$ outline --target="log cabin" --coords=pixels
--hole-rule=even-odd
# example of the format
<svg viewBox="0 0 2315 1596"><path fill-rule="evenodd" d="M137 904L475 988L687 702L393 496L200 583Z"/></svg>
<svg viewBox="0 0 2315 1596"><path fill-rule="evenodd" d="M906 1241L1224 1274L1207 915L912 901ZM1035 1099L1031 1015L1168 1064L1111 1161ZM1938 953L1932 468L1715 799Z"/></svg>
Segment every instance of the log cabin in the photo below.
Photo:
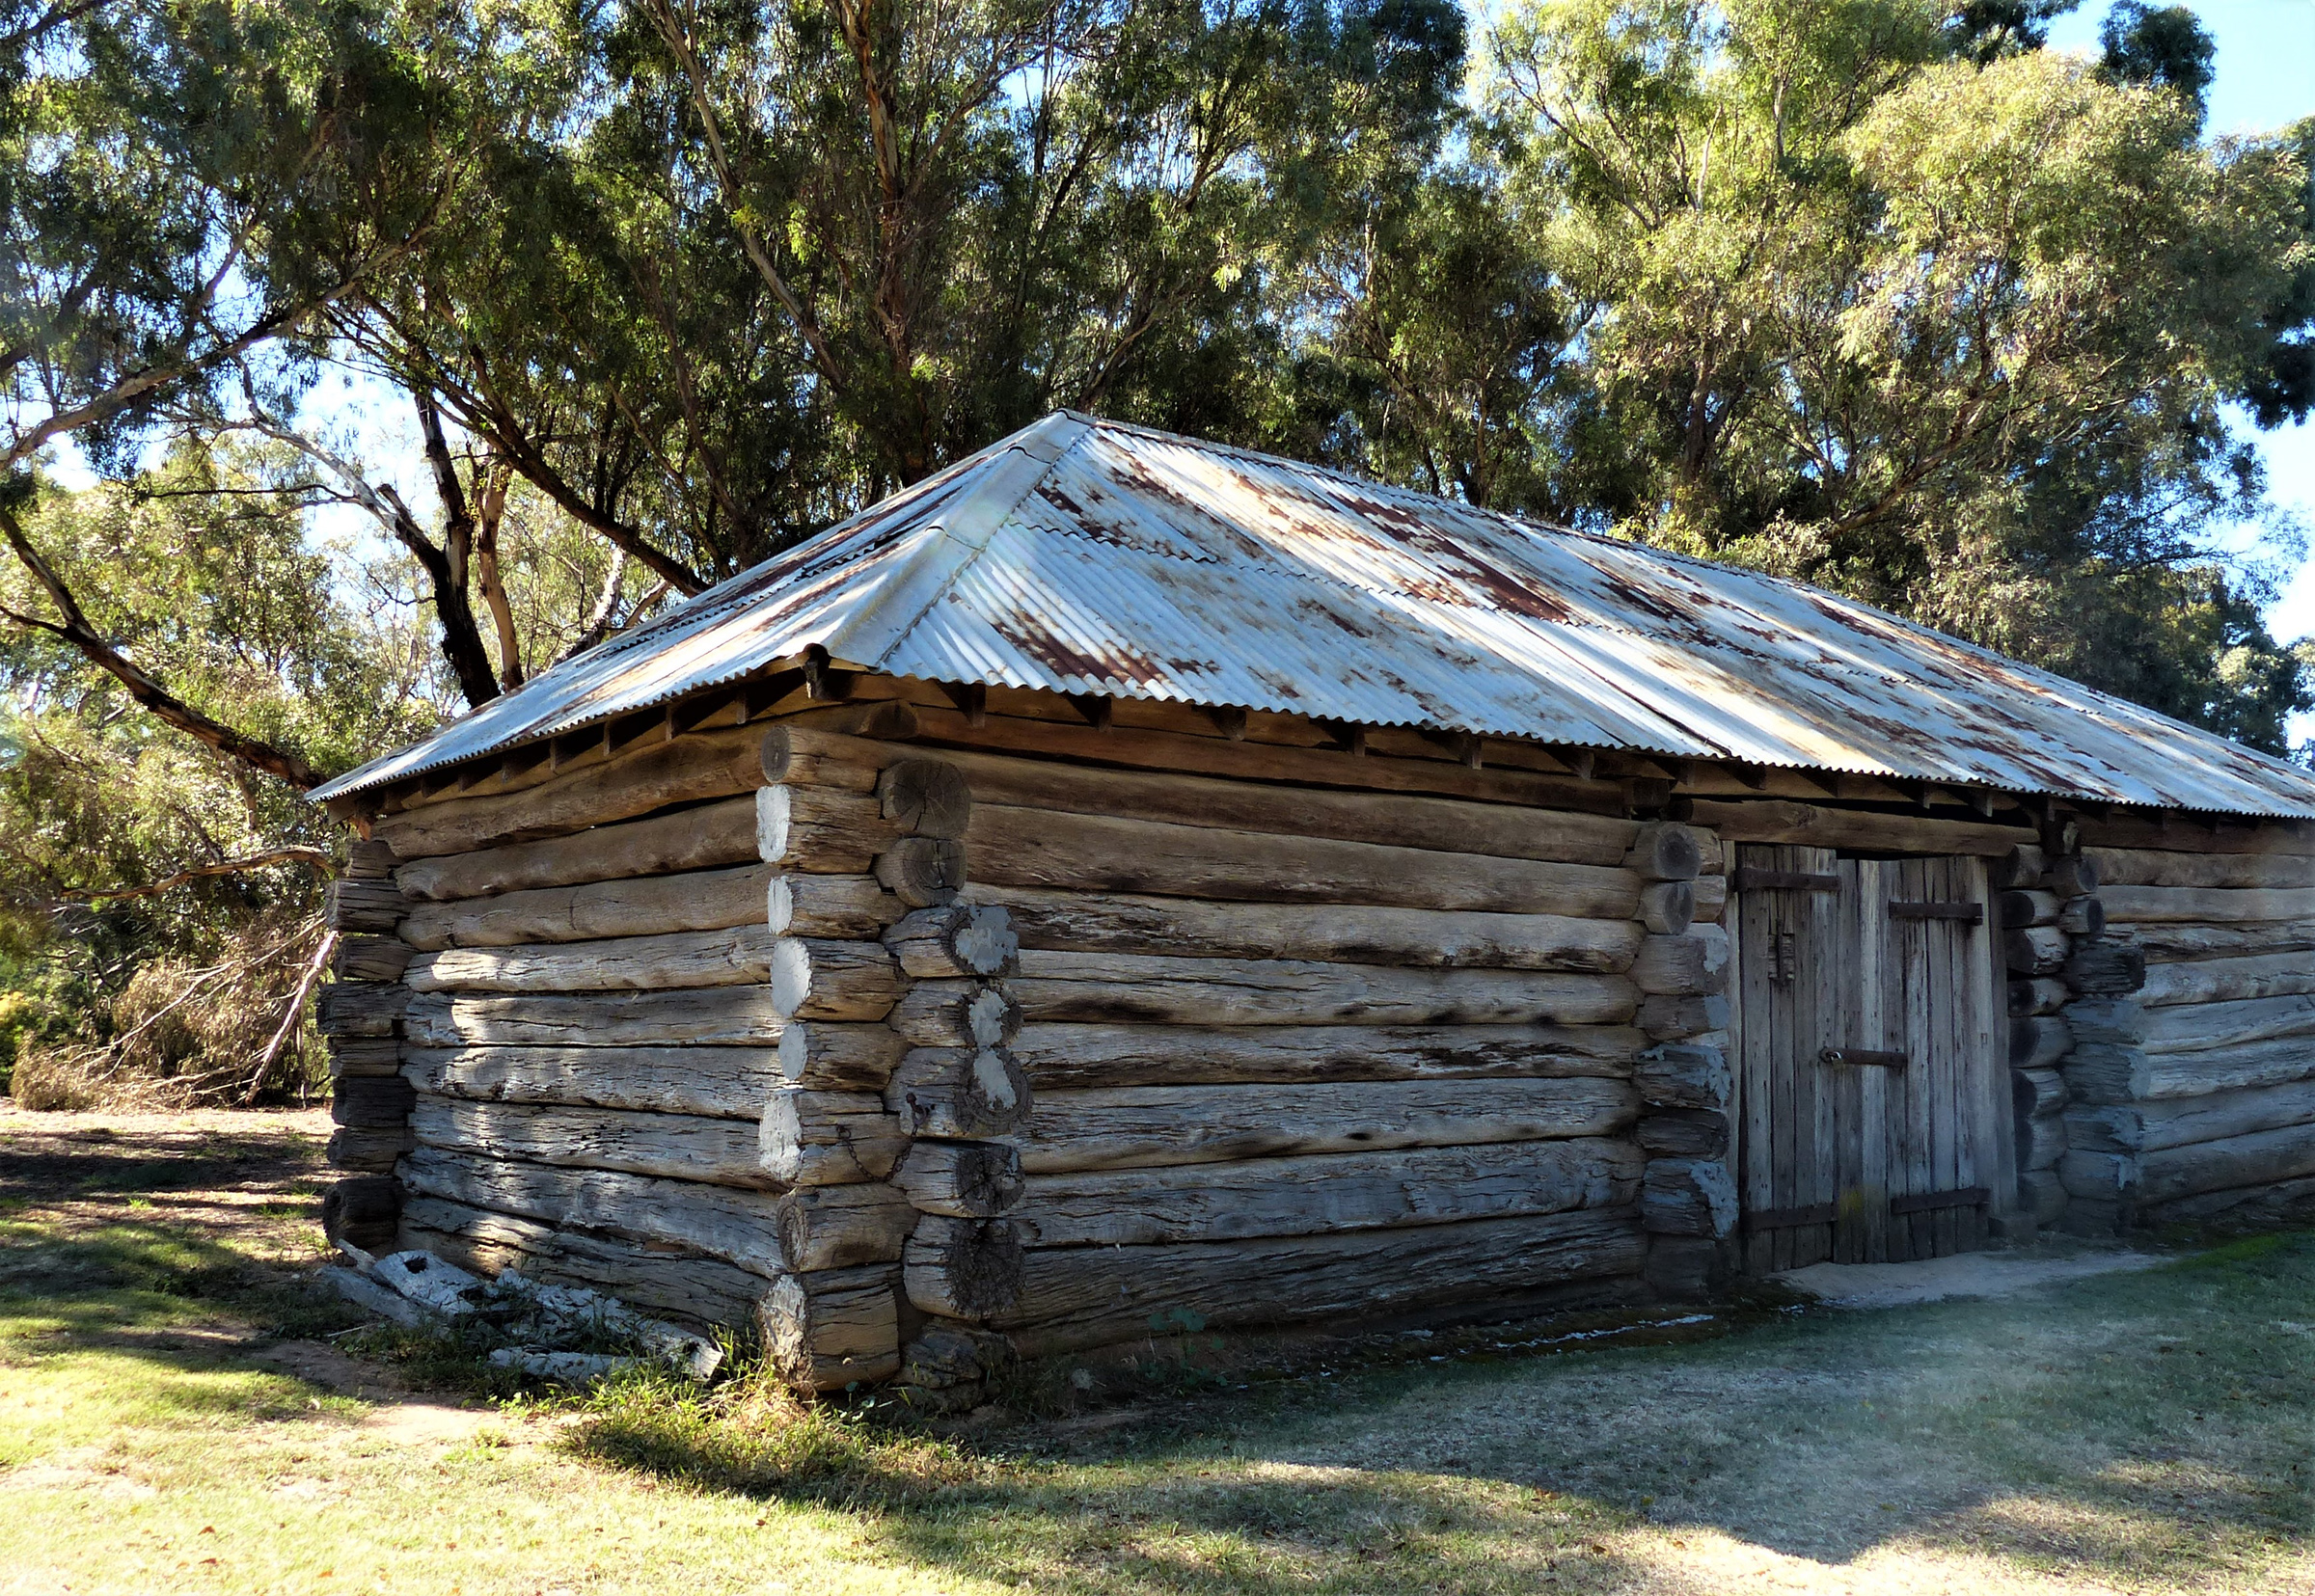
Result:
<svg viewBox="0 0 2315 1596"><path fill-rule="evenodd" d="M672 1318L752 1328L788 1379L814 1391L896 1381L937 1399L1009 1359L1127 1343L1165 1326L1389 1326L1711 1295L1737 1279L1812 1263L1933 1258L2055 1228L2096 1235L2176 1222L2278 1223L2315 1202L2315 782L2297 767L1825 591L1187 439L1062 412L530 682L435 735L315 790L360 835L331 905L341 946L320 1007L336 1077L332 1231L595 1286Z"/></svg>

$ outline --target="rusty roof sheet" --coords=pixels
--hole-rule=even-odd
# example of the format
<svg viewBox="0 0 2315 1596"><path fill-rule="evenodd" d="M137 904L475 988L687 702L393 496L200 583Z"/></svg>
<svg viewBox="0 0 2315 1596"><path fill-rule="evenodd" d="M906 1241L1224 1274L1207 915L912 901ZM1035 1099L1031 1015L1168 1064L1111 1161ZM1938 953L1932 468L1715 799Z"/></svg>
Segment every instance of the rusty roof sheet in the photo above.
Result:
<svg viewBox="0 0 2315 1596"><path fill-rule="evenodd" d="M1839 596L1789 582L1365 482L1333 471L1061 412L534 680L425 740L315 789L317 799L353 793L728 683L822 647L836 663L900 676L1296 713L1354 723L1416 726L1642 752L1932 780L2207 811L2315 817L2315 777L2287 763Z"/></svg>

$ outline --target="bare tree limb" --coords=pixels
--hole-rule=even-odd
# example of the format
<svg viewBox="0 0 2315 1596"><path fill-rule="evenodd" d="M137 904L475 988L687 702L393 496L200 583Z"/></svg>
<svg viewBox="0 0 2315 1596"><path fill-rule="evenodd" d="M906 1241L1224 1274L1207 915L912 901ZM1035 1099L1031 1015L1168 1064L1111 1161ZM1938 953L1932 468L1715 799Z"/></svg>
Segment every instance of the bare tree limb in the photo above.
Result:
<svg viewBox="0 0 2315 1596"><path fill-rule="evenodd" d="M155 895L196 879L248 872L277 863L303 862L327 870L335 864L331 855L320 849L299 846L289 846L180 871L159 881L136 888L103 892L68 892L64 895L72 901L92 904L126 900Z"/></svg>

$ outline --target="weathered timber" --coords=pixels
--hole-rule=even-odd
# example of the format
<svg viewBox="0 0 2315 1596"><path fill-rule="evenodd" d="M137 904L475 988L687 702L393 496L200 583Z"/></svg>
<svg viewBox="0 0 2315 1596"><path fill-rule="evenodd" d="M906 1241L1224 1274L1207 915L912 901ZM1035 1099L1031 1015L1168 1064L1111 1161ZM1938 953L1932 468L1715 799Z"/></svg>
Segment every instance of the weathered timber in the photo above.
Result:
<svg viewBox="0 0 2315 1596"><path fill-rule="evenodd" d="M408 1116L415 1096L411 1083L399 1076L355 1076L340 1078L334 1085L331 1108L333 1123L340 1126L363 1127L398 1127Z"/></svg>
<svg viewBox="0 0 2315 1596"><path fill-rule="evenodd" d="M1722 928L1707 925L1679 935L1649 936L1643 943L1627 973L1642 993L1682 995L1702 994L1724 990L1728 983L1729 952L1729 936Z"/></svg>
<svg viewBox="0 0 2315 1596"><path fill-rule="evenodd" d="M1589 1138L1565 1141L1260 1159L1199 1166L1031 1176L1008 1216L1031 1248L1170 1244L1402 1227L1627 1204L1637 1200L1645 1158L1626 1142Z"/></svg>
<svg viewBox="0 0 2315 1596"><path fill-rule="evenodd" d="M375 879L340 879L331 882L325 894L324 919L330 928L344 933L391 933L405 906L402 892L391 881Z"/></svg>
<svg viewBox="0 0 2315 1596"><path fill-rule="evenodd" d="M2146 924L2131 927L2131 937L2151 962L2315 950L2315 918L2284 922L2258 922L2242 925Z"/></svg>
<svg viewBox="0 0 2315 1596"><path fill-rule="evenodd" d="M1647 881L1692 880L1699 873L1702 857L1697 832L1689 826L1662 822L1650 822L1640 825L1631 850L1620 863Z"/></svg>
<svg viewBox="0 0 2315 1596"><path fill-rule="evenodd" d="M2097 893L2101 884L2101 876L2095 862L2077 852L2052 857L2049 862L2047 883L2059 899L2068 899Z"/></svg>
<svg viewBox="0 0 2315 1596"><path fill-rule="evenodd" d="M343 1240L367 1251L383 1252L392 1250L402 1204L401 1187L389 1176L362 1174L336 1181L322 1198L321 1216L325 1236L334 1242Z"/></svg>
<svg viewBox="0 0 2315 1596"><path fill-rule="evenodd" d="M913 1045L989 1047L1010 1044L1021 1027L1022 1009L1008 987L960 980L921 981L911 984L885 1018L893 1031Z"/></svg>
<svg viewBox="0 0 2315 1596"><path fill-rule="evenodd" d="M412 861L398 868L394 879L402 892L412 899L442 902L617 879L638 879L755 862L755 800L750 797L705 804L651 819L600 825L575 835Z"/></svg>
<svg viewBox="0 0 2315 1596"><path fill-rule="evenodd" d="M338 941L332 973L340 981L395 982L400 979L413 956L413 948L398 937L383 935L344 934Z"/></svg>
<svg viewBox="0 0 2315 1596"><path fill-rule="evenodd" d="M1731 801L1694 799L1685 819L1717 831L1724 843L1770 843L1831 848L2007 858L2015 848L2033 840L2032 834L2016 827L1907 815L1832 809L1784 800Z"/></svg>
<svg viewBox="0 0 2315 1596"><path fill-rule="evenodd" d="M2137 1212L2140 1222L2151 1226L2185 1225L2222 1227L2229 1230L2269 1231L2304 1227L2315 1213L2315 1177L2301 1177L2247 1187L2225 1189L2141 1206Z"/></svg>
<svg viewBox="0 0 2315 1596"><path fill-rule="evenodd" d="M397 1035L404 1010L410 999L410 989L399 984L354 982L333 982L321 987L316 999L316 1024L321 1033L330 1037L387 1037Z"/></svg>
<svg viewBox="0 0 2315 1596"><path fill-rule="evenodd" d="M2298 993L2238 1001L2169 1006L2145 1014L2143 1041L2148 1052L2156 1054L2199 1052L2288 1038L2315 1038L2315 993Z"/></svg>
<svg viewBox="0 0 2315 1596"><path fill-rule="evenodd" d="M380 1076L396 1074L400 1069L400 1041L389 1037L368 1038L335 1037L328 1040L329 1071L333 1079L348 1076Z"/></svg>
<svg viewBox="0 0 2315 1596"><path fill-rule="evenodd" d="M700 1252L770 1279L788 1268L777 1239L777 1199L767 1192L602 1170L549 1166L490 1156L471 1148L420 1146L404 1158L396 1171L406 1187L421 1194L522 1217L561 1230L597 1231Z"/></svg>
<svg viewBox="0 0 2315 1596"><path fill-rule="evenodd" d="M1646 1040L1635 1028L1611 1026L1493 1025L1417 1027L1253 1026L1231 1029L1206 1026L1063 1024L1023 1025L1010 1048L1037 1091L1076 1088L1274 1082L1287 1085L1340 1081L1628 1074Z"/></svg>
<svg viewBox="0 0 2315 1596"><path fill-rule="evenodd" d="M1700 916L1698 901L1699 882L1691 880L1652 881L1643 888L1640 897L1638 915L1641 924L1648 933L1663 935L1679 935L1699 919L1717 919L1717 915Z"/></svg>
<svg viewBox="0 0 2315 1596"><path fill-rule="evenodd" d="M1701 877L1692 884L1692 920L1696 923L1721 924L1725 915L1728 888L1727 877L1718 873ZM1643 893L1643 919L1650 930L1675 934L1679 928L1673 914L1650 915L1647 892ZM1657 887L1672 888L1680 883L1655 883Z"/></svg>
<svg viewBox="0 0 2315 1596"><path fill-rule="evenodd" d="M894 1071L884 1094L885 1105L898 1116L903 1132L911 1136L971 1139L1000 1136L1017 1127L1028 1115L1033 1101L1029 1080L1018 1063L1004 1048L914 1048Z"/></svg>
<svg viewBox="0 0 2315 1596"><path fill-rule="evenodd" d="M2138 1197L2144 1202L2161 1202L2224 1189L2267 1185L2315 1175L2315 1123L2302 1123L2213 1141L2204 1141L2144 1153L2140 1158Z"/></svg>
<svg viewBox="0 0 2315 1596"><path fill-rule="evenodd" d="M765 732L759 749L759 767L766 783L835 789L863 794L873 793L885 766L912 753L906 745L881 743L837 732L793 724L775 724Z"/></svg>
<svg viewBox="0 0 2315 1596"><path fill-rule="evenodd" d="M1081 815L983 803L976 805L968 837L975 881L1003 886L1054 888L1278 903L1349 903L1435 909L1558 913L1580 917L1629 919L1637 913L1641 879L1629 870Z"/></svg>
<svg viewBox="0 0 2315 1596"><path fill-rule="evenodd" d="M885 817L874 796L829 789L776 785L757 789L756 798L758 856L764 861L787 870L824 874L863 874L870 870L877 855L910 833L906 826Z"/></svg>
<svg viewBox="0 0 2315 1596"><path fill-rule="evenodd" d="M2044 1068L2056 1064L2072 1047L2074 1037L2065 1019L2057 1016L2035 1016L2010 1020L2008 1061L2012 1069L2029 1069Z"/></svg>
<svg viewBox="0 0 2315 1596"><path fill-rule="evenodd" d="M2084 855L2095 864L2103 885L2140 887L2247 890L2315 890L2315 854L2210 853L2091 848Z"/></svg>
<svg viewBox="0 0 2315 1596"><path fill-rule="evenodd" d="M1732 1142L1728 1115L1715 1109L1657 1109L1642 1116L1634 1136L1639 1146L1652 1155L1711 1159L1724 1158Z"/></svg>
<svg viewBox="0 0 2315 1596"><path fill-rule="evenodd" d="M908 976L918 979L993 979L1011 974L1017 967L1021 941L1008 908L991 903L949 905L913 910L884 933L883 939Z"/></svg>
<svg viewBox="0 0 2315 1596"><path fill-rule="evenodd" d="M2022 1172L2019 1177L2019 1201L2021 1208L2034 1218L2037 1227L2046 1228L2058 1223L2070 1200L2055 1168Z"/></svg>
<svg viewBox="0 0 2315 1596"><path fill-rule="evenodd" d="M2054 1068L2014 1070L2011 1077L2014 1111L2020 1118L2060 1112L2066 1101L2066 1089L2062 1072Z"/></svg>
<svg viewBox="0 0 2315 1596"><path fill-rule="evenodd" d="M591 882L571 886L525 890L483 899L414 906L399 924L399 935L408 945L425 951L631 937L764 924L768 894L777 875L770 866L757 866Z"/></svg>
<svg viewBox="0 0 2315 1596"><path fill-rule="evenodd" d="M2091 850L2151 850L2186 852L2315 854L2315 828L2302 822L2272 821L2199 823L2167 815L2151 816L2115 811L2101 815L2077 815L2083 847Z"/></svg>
<svg viewBox="0 0 2315 1596"><path fill-rule="evenodd" d="M961 841L910 836L902 838L875 857L873 870L874 878L910 908L922 908L951 902L967 880L967 845Z"/></svg>
<svg viewBox="0 0 2315 1596"><path fill-rule="evenodd" d="M2068 1149L2068 1138L2064 1108L2025 1117L2016 1122L2016 1161L2020 1172L2054 1170Z"/></svg>
<svg viewBox="0 0 2315 1596"><path fill-rule="evenodd" d="M1615 865L1630 852L1637 825L1603 811L1616 801L1609 783L1591 784L1592 813L1512 807L1548 799L1552 789L1515 772L1461 772L1458 767L1403 770L1417 762L1378 759L1354 761L1318 751L1223 744L1242 760L1251 749L1256 780L1224 779L1160 768L1154 771L1116 770L966 750L940 750L937 756L956 766L979 803L1425 849L1443 848L1512 857ZM1391 791L1327 791L1323 787L1268 785L1299 776L1340 787L1386 786L1396 778L1413 777L1418 791L1428 778L1486 789L1486 801L1410 796ZM1103 740L1097 760L1118 751L1128 763L1139 734L1120 729ZM930 749L888 745L882 757L927 757ZM1210 752L1196 739L1175 738L1191 754Z"/></svg>
<svg viewBox="0 0 2315 1596"><path fill-rule="evenodd" d="M2012 979L2007 985L2007 1011L2011 1017L2055 1014L2072 1000L2072 994L2062 980L2053 977Z"/></svg>
<svg viewBox="0 0 2315 1596"><path fill-rule="evenodd" d="M880 774L875 791L884 816L912 834L952 839L964 837L973 800L967 780L950 763L912 757L888 765Z"/></svg>
<svg viewBox="0 0 2315 1596"><path fill-rule="evenodd" d="M761 727L740 727L694 733L667 742L647 744L604 763L576 770L521 792L449 799L377 819L372 834L392 845L399 856L412 860L477 851L488 846L571 832L682 803L723 798L761 787Z"/></svg>
<svg viewBox="0 0 2315 1596"><path fill-rule="evenodd" d="M2002 924L2006 928L2016 929L2033 926L2056 926L2069 900L2048 890L2012 889L2002 892L1998 899L1998 910Z"/></svg>
<svg viewBox="0 0 2315 1596"><path fill-rule="evenodd" d="M997 886L975 882L966 890L973 902L1002 906L1010 915L1022 947L1045 951L1300 960L1420 967L1460 967L1616 972L1628 965L1641 941L1640 928L1627 920L1362 906L1274 905Z"/></svg>
<svg viewBox="0 0 2315 1596"><path fill-rule="evenodd" d="M2014 848L2001 861L1989 863L1989 881L1997 890L2030 889L2043 885L2048 870L2048 857L2038 843L2023 843Z"/></svg>
<svg viewBox="0 0 2315 1596"><path fill-rule="evenodd" d="M2127 1204L2135 1201L2138 1191L2140 1173L2138 1155L2068 1147L2056 1167L2070 1198L2071 1220L2087 1228L2092 1233L2106 1233L2122 1228L2118 1221L2111 1218L2101 1225L2094 1216L2099 1210L2082 1208L2084 1203Z"/></svg>
<svg viewBox="0 0 2315 1596"><path fill-rule="evenodd" d="M2143 950L2132 944L2103 941L2077 945L2063 965L2063 977L2070 988L2080 994L2093 996L2120 996L2138 991L2146 980L2147 965Z"/></svg>
<svg viewBox="0 0 2315 1596"><path fill-rule="evenodd" d="M881 1096L862 1093L822 1092L791 1087L774 1095L763 1115L757 1150L762 1172L776 1182L797 1186L832 1185L884 1179L909 1145L896 1117L886 1111Z"/></svg>
<svg viewBox="0 0 2315 1596"><path fill-rule="evenodd" d="M2104 934L2107 928L2107 913L2102 900L2094 896L2077 896L2066 899L2060 906L2056 923L2060 930L2077 938L2094 938Z"/></svg>
<svg viewBox="0 0 2315 1596"><path fill-rule="evenodd" d="M1016 1206L1025 1186L1018 1148L1006 1142L918 1141L912 1146L890 1178L891 1185L905 1194L914 1209L964 1218L987 1218Z"/></svg>
<svg viewBox="0 0 2315 1596"><path fill-rule="evenodd" d="M2110 921L2116 924L2187 923L2229 925L2247 922L2288 921L2315 916L2315 888L2237 889L2128 885L2104 887L2099 894Z"/></svg>
<svg viewBox="0 0 2315 1596"><path fill-rule="evenodd" d="M466 1150L497 1158L565 1167L614 1171L715 1185L763 1188L780 1183L759 1164L757 1125L735 1119L535 1104L481 1101L420 1096L411 1110L410 1123L419 1142L436 1149Z"/></svg>
<svg viewBox="0 0 2315 1596"><path fill-rule="evenodd" d="M764 906L766 924L774 933L851 939L875 938L909 913L908 906L871 876L824 875L779 872L769 880Z"/></svg>
<svg viewBox="0 0 2315 1596"><path fill-rule="evenodd" d="M2064 1012L2065 1024L2075 1041L2138 1045L2146 1040L2147 1014L2140 1004L2128 997L2087 997L2075 1000Z"/></svg>
<svg viewBox="0 0 2315 1596"><path fill-rule="evenodd" d="M898 1260L916 1215L906 1194L889 1184L881 1181L845 1185L803 1187L783 1196L777 1204L778 1233L783 1251L795 1270L811 1271Z"/></svg>
<svg viewBox="0 0 2315 1596"><path fill-rule="evenodd" d="M2143 987L2137 991L2139 1003L2150 1009L2185 1004L2216 1004L2315 992L2315 960L2294 953L2152 964L2146 968Z"/></svg>
<svg viewBox="0 0 2315 1596"><path fill-rule="evenodd" d="M2315 1079L2304 1079L2280 1085L2188 1096L2157 1098L2137 1105L2099 1112L2128 1113L2136 1119L2137 1149L2149 1152L2315 1123Z"/></svg>
<svg viewBox="0 0 2315 1596"><path fill-rule="evenodd" d="M1638 1111L1638 1095L1628 1083L1594 1077L1563 1078L1337 1083L1315 1087L1263 1086L1110 1088L1041 1093L1019 1136L1025 1173L1216 1162L1241 1158L1395 1148L1452 1146L1615 1134L1629 1125Z"/></svg>
<svg viewBox="0 0 2315 1596"><path fill-rule="evenodd" d="M1618 1207L1321 1235L1147 1247L1041 1250L1027 1255L1020 1297L992 1319L1025 1354L1042 1355L1150 1336L1150 1317L1179 1309L1222 1327L1358 1318L1475 1300L1501 1300L1545 1285L1637 1277L1646 1250L1635 1208Z"/></svg>
<svg viewBox="0 0 2315 1596"><path fill-rule="evenodd" d="M783 1019L874 1021L887 1015L909 984L890 951L881 942L795 937L776 938L768 963L774 1008Z"/></svg>
<svg viewBox="0 0 2315 1596"><path fill-rule="evenodd" d="M480 991L555 993L677 988L761 984L774 976L776 949L787 943L757 923L714 930L610 938L598 941L447 949L416 957L403 979L413 991Z"/></svg>
<svg viewBox="0 0 2315 1596"><path fill-rule="evenodd" d="M512 1267L533 1280L576 1285L602 1291L645 1312L702 1326L749 1327L769 1281L721 1259L598 1235L580 1233L439 1198L413 1198L404 1216L408 1244L425 1247L453 1264L482 1275Z"/></svg>
<svg viewBox="0 0 2315 1596"><path fill-rule="evenodd" d="M1680 1236L1727 1237L1733 1230L1740 1207L1736 1187L1725 1162L1715 1158L1656 1157L1648 1161L1642 1188L1641 1208L1643 1227L1651 1233Z"/></svg>
<svg viewBox="0 0 2315 1596"><path fill-rule="evenodd" d="M2077 1100L2099 1103L2128 1103L2147 1096L2154 1072L2147 1054L2139 1047L2102 1043L2088 1043L2076 1046L2067 1058L2063 1071L2070 1096Z"/></svg>
<svg viewBox="0 0 2315 1596"><path fill-rule="evenodd" d="M365 880L390 879L400 860L389 844L376 839L355 838L349 842L343 879Z"/></svg>
<svg viewBox="0 0 2315 1596"><path fill-rule="evenodd" d="M909 1045L906 1040L887 1026L875 1023L840 1023L800 1020L789 1023L780 1031L777 1055L786 1085L819 1091L882 1093Z"/></svg>
<svg viewBox="0 0 2315 1596"><path fill-rule="evenodd" d="M956 1319L981 1320L1016 1302L1023 1277L1025 1255L1020 1231L1006 1219L968 1219L928 1213L920 1219L905 1247L903 1283L908 1301L924 1312Z"/></svg>
<svg viewBox="0 0 2315 1596"><path fill-rule="evenodd" d="M2180 1097L2283 1085L2315 1076L2315 1042L2304 1037L2284 1037L2196 1052L2150 1055L2143 1096L2151 1098Z"/></svg>
<svg viewBox="0 0 2315 1596"><path fill-rule="evenodd" d="M2053 926L2032 926L2007 930L2003 932L2002 948L2005 964L2014 975L2030 977L2050 975L2063 968L2073 946L2066 933Z"/></svg>
<svg viewBox="0 0 2315 1596"><path fill-rule="evenodd" d="M481 1100L586 1106L757 1121L772 1093L786 1084L777 1048L764 1046L641 1046L616 1047L486 1046L450 1049L407 1047L403 1071L417 1089L429 1095Z"/></svg>
<svg viewBox="0 0 2315 1596"><path fill-rule="evenodd" d="M327 1144L326 1158L331 1167L342 1170L383 1173L395 1169L397 1159L413 1147L412 1133L406 1122L385 1126L336 1126Z"/></svg>
<svg viewBox="0 0 2315 1596"><path fill-rule="evenodd" d="M1725 1031L1730 1022L1730 1005L1725 994L1678 995L1655 994L1642 999L1632 1022L1654 1041L1668 1041Z"/></svg>
<svg viewBox="0 0 2315 1596"><path fill-rule="evenodd" d="M471 1045L559 1045L600 1047L642 1045L761 1045L780 1042L783 1029L765 986L742 986L685 989L561 994L425 993L409 999L403 1033L415 1046L452 1047Z"/></svg>
<svg viewBox="0 0 2315 1596"><path fill-rule="evenodd" d="M886 1379L900 1368L896 1269L888 1263L783 1276L765 1296L758 1311L758 1329L768 1356L783 1379L802 1389L826 1392Z"/></svg>
<svg viewBox="0 0 2315 1596"><path fill-rule="evenodd" d="M2074 1103L2061 1112L2062 1133L2067 1149L2095 1152L2137 1154L2143 1149L2145 1140L2145 1117L2142 1105Z"/></svg>
<svg viewBox="0 0 2315 1596"><path fill-rule="evenodd" d="M1256 960L1030 951L1021 956L1021 974L1007 986L1029 1019L1227 1024L1622 1023L1631 1019L1638 995L1623 976L1460 969L1436 970L1295 960Z"/></svg>
<svg viewBox="0 0 2315 1596"><path fill-rule="evenodd" d="M1723 1047L1690 1042L1672 1042L1649 1048L1639 1056L1633 1079L1644 1102L1654 1108L1727 1111L1733 1102L1733 1079Z"/></svg>

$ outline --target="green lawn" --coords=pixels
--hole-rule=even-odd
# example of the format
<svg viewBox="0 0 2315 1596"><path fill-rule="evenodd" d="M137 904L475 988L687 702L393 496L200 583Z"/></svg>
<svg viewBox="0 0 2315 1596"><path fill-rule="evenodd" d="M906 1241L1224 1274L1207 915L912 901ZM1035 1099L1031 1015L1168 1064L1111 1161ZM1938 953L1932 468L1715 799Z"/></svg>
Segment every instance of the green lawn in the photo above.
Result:
<svg viewBox="0 0 2315 1596"><path fill-rule="evenodd" d="M1759 1314L1701 1341L1430 1360L1445 1337L1387 1363L975 1424L946 1439L834 1415L803 1415L758 1382L732 1382L702 1402L640 1387L584 1403L474 1406L402 1390L394 1363L349 1359L327 1339L352 1321L301 1290L294 1270L319 1256L308 1211L320 1182L318 1117L211 1114L183 1119L0 1115L0 1590L400 1592L1199 1592L1250 1596L1368 1592L2315 1590L2309 1474L2315 1460L2315 1237L2248 1243L2145 1274L2102 1276L2008 1301L1861 1313Z"/></svg>

